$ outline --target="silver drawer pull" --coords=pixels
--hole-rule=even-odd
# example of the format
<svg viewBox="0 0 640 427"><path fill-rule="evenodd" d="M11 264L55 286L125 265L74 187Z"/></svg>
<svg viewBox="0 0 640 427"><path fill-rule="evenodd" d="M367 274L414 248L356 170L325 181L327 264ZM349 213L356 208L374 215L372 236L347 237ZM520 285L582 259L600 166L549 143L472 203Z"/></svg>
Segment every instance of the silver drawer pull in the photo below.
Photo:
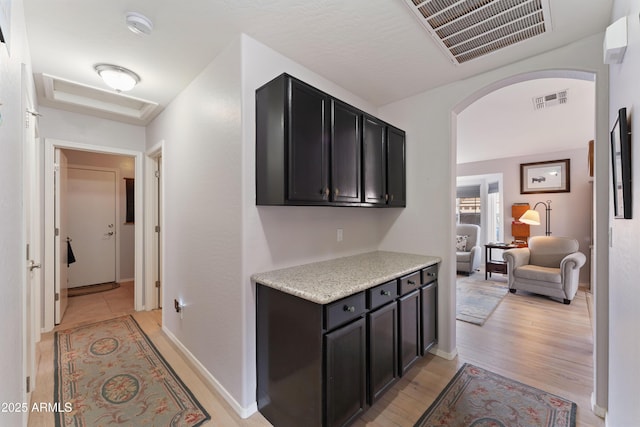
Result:
<svg viewBox="0 0 640 427"><path fill-rule="evenodd" d="M431 272L427 272L427 275L431 277L435 276L435 273Z"/></svg>
<svg viewBox="0 0 640 427"><path fill-rule="evenodd" d="M407 283L410 285L414 286L416 285L415 281L410 280L409 279Z"/></svg>
<svg viewBox="0 0 640 427"><path fill-rule="evenodd" d="M381 295L388 296L392 295L391 294L390 291L386 290L382 290L381 293Z"/></svg>
<svg viewBox="0 0 640 427"><path fill-rule="evenodd" d="M355 306L351 306L345 305L343 308L344 311L349 312L355 312Z"/></svg>

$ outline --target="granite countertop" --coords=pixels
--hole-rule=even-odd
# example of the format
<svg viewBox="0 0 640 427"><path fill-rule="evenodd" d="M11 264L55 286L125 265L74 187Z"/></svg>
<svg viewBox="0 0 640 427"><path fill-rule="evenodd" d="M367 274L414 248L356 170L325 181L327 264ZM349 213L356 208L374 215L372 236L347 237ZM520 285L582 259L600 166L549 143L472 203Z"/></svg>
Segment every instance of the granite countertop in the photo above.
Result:
<svg viewBox="0 0 640 427"><path fill-rule="evenodd" d="M404 275L437 263L442 260L438 257L394 252L379 251L345 257L261 273L254 274L250 278L258 283L299 297L320 304L326 304Z"/></svg>

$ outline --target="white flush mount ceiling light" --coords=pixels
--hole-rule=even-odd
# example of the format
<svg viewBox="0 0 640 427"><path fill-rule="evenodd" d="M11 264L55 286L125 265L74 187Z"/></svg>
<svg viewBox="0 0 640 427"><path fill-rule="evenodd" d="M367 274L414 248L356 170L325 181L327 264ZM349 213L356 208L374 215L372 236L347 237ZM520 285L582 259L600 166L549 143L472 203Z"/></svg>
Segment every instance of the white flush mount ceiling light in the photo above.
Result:
<svg viewBox="0 0 640 427"><path fill-rule="evenodd" d="M135 12L128 12L125 17L126 23L129 30L136 34L143 35L148 35L152 32L153 24L151 20L145 16L139 13Z"/></svg>
<svg viewBox="0 0 640 427"><path fill-rule="evenodd" d="M140 77L132 71L123 67L109 64L99 64L95 66L96 73L97 72L108 86L119 92L129 91L134 88L136 84L140 82Z"/></svg>

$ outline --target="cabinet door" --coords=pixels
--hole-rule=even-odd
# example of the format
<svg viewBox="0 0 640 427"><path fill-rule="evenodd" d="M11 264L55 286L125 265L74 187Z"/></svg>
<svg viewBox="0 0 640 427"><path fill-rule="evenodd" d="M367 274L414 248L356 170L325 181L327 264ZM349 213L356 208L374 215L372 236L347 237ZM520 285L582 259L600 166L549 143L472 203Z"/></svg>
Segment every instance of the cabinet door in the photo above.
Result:
<svg viewBox="0 0 640 427"><path fill-rule="evenodd" d="M361 113L355 108L336 100L331 100L331 107L332 123L331 130L331 193L332 200L336 202L361 202L361 188L360 184L361 178Z"/></svg>
<svg viewBox="0 0 640 427"><path fill-rule="evenodd" d="M347 425L355 418L362 414L366 408L366 325L364 317L325 335L326 369L326 404L325 413L326 427Z"/></svg>
<svg viewBox="0 0 640 427"><path fill-rule="evenodd" d="M437 282L432 282L431 284L421 288L421 318L422 340L422 355L425 355L431 346L437 342Z"/></svg>
<svg viewBox="0 0 640 427"><path fill-rule="evenodd" d="M409 368L421 355L420 324L420 293L418 289L398 299L399 300L399 349L400 373L401 377Z"/></svg>
<svg viewBox="0 0 640 427"><path fill-rule="evenodd" d="M290 78L289 85L288 115L289 119L288 162L288 200L294 202L319 202L328 201L329 191L328 182L329 148L329 137L328 96L314 88L296 80Z"/></svg>
<svg viewBox="0 0 640 427"><path fill-rule="evenodd" d="M386 194L386 125L382 122L372 117L365 115L363 121L363 184L364 202L373 204L382 205L386 204Z"/></svg>
<svg viewBox="0 0 640 427"><path fill-rule="evenodd" d="M406 162L405 153L405 133L398 129L391 127L387 127L387 182L388 206L406 206L406 175L405 166Z"/></svg>
<svg viewBox="0 0 640 427"><path fill-rule="evenodd" d="M397 317L397 303L395 302L386 305L375 311L368 314L368 331L369 371L369 404L373 404L398 378L397 337L398 332Z"/></svg>

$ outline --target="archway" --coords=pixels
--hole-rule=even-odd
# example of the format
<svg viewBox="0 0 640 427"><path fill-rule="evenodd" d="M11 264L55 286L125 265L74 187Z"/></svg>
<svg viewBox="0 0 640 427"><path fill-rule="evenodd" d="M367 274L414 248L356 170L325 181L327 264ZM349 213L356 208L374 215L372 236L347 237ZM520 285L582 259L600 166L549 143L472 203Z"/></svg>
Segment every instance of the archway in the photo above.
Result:
<svg viewBox="0 0 640 427"><path fill-rule="evenodd" d="M593 248L591 274L594 285L595 324L594 329L594 391L592 397L592 408L596 414L602 416L607 405L608 362L607 357L608 329L608 293L606 279L608 271L607 240L602 238L607 233L608 204L596 202L609 199L606 189L606 182L603 188L603 180L608 181L608 175L602 172L594 177L594 191L595 199L592 206L594 217L592 228L593 241ZM544 70L515 75L489 84L458 103L451 111L452 165L454 171L456 167L456 156L458 148L458 117L465 109L492 92L523 82L540 79L559 78L589 81L595 83L597 73L573 70ZM604 171L602 165L607 163L603 155L607 151L600 148L600 170ZM597 120L594 113L594 135L598 134L595 130ZM594 93L598 92L594 83ZM598 108L596 100L594 110Z"/></svg>

